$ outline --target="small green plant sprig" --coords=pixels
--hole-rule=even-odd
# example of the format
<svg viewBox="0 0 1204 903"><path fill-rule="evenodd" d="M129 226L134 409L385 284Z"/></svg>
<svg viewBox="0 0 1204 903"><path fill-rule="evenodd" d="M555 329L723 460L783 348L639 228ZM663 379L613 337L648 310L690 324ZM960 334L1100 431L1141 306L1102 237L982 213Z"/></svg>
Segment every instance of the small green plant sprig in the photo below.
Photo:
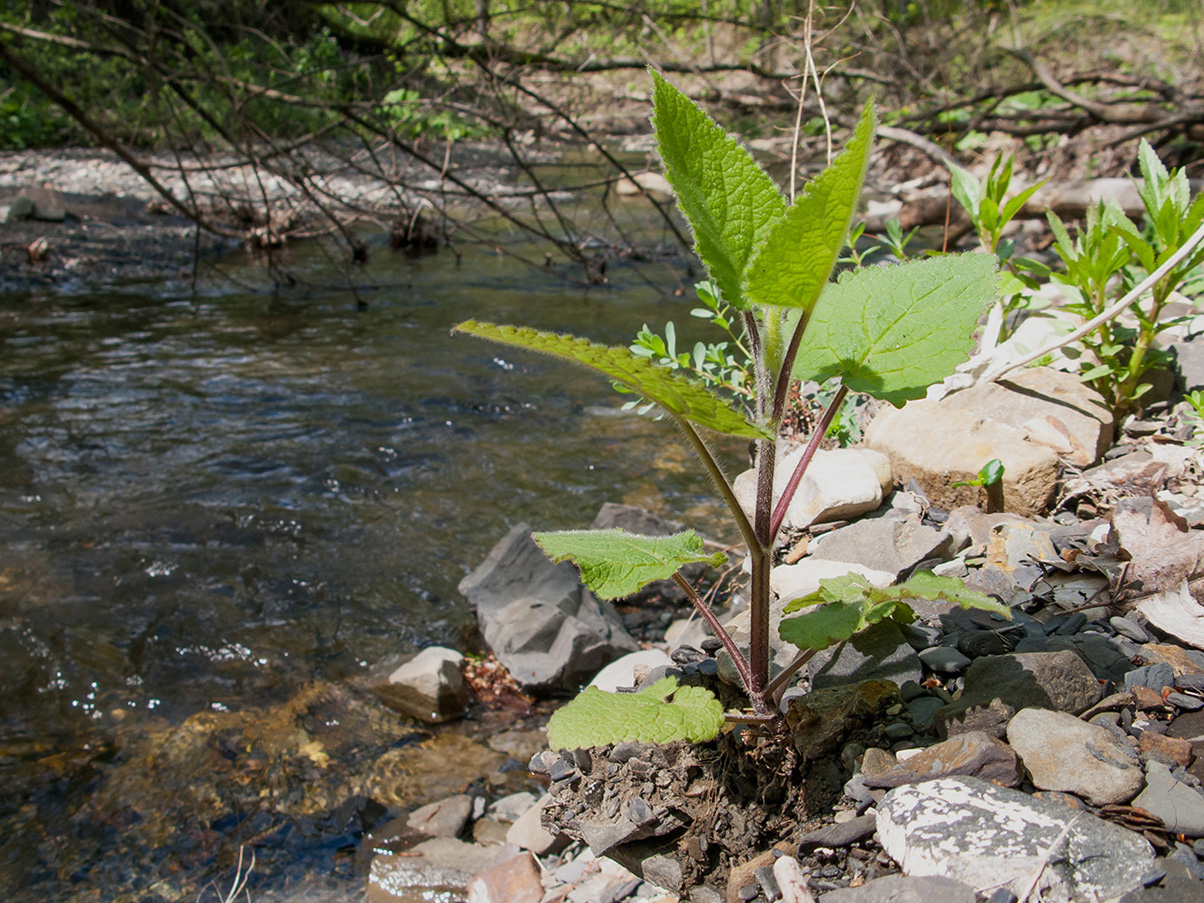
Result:
<svg viewBox="0 0 1204 903"><path fill-rule="evenodd" d="M1050 274L1047 266L1038 261L1014 256L1014 243L1002 237L1006 228L1036 191L1044 184L1045 180L1035 183L1014 196L1008 197L1012 181L1014 157L996 157L985 180L980 182L970 171L951 163L951 193L970 218L983 251L997 256L1003 268L1000 295L1003 330L999 338L1004 338L1010 330L1014 313L1029 307L1032 295L1042 279Z"/></svg>
<svg viewBox="0 0 1204 903"><path fill-rule="evenodd" d="M780 725L777 701L787 679L816 650L845 640L886 617L911 618L908 598L938 598L1007 614L1001 606L957 581L921 573L903 585L879 591L852 577L823 583L818 597L783 601L794 616L783 620L779 635L801 648L793 665L770 680L770 576L777 539L789 504L820 442L849 392L862 392L896 405L918 398L967 358L978 319L997 292L996 259L982 254L951 255L846 273L830 281L849 232L870 158L875 112L868 105L844 151L790 204L745 148L658 73L653 71L654 124L660 155L716 294L739 329L738 340L750 353L753 395L746 408L734 407L730 394L697 378L666 343L663 353L604 346L573 336L474 321L461 322L455 330L587 366L657 407L679 427L724 500L750 554L749 645L743 651L679 570L696 561L718 566L727 556L708 552L693 530L668 537L642 536L619 530L535 533L535 540L553 561L574 561L587 585L602 599L624 598L654 580L673 579L687 594L732 659L750 703L746 710L725 715L711 692L663 680L633 696L590 690L558 711L548 726L552 748L587 746L628 739L705 741L715 736L726 719ZM794 380L841 381L782 492L774 493L781 425ZM740 503L710 444L712 433L755 441L756 494L749 511Z"/></svg>
<svg viewBox="0 0 1204 903"><path fill-rule="evenodd" d="M1003 478L1006 471L1001 459L995 458L985 464L974 479L967 481L955 481L951 487L968 486L985 488L987 497L987 514L1002 513L1004 509Z"/></svg>
<svg viewBox="0 0 1204 903"><path fill-rule="evenodd" d="M1190 242L1204 221L1204 194L1192 199L1185 169L1168 171L1151 146L1143 139L1139 145L1138 164L1143 179L1138 191L1144 206L1144 224L1139 228L1113 200L1089 208L1084 223L1073 240L1063 222L1053 213L1046 214L1055 237L1054 248L1065 270L1051 277L1069 288L1073 297L1065 308L1091 322L1107 311L1115 280L1126 293L1165 264ZM1128 307L1137 327L1123 326L1106 317L1080 341L1096 362L1081 373L1081 378L1097 389L1119 417L1131 412L1151 386L1143 377L1166 360L1154 343L1158 335L1178 321L1162 317L1174 293L1198 282L1199 268L1204 262L1204 245L1197 245L1151 286L1148 296L1136 297Z"/></svg>

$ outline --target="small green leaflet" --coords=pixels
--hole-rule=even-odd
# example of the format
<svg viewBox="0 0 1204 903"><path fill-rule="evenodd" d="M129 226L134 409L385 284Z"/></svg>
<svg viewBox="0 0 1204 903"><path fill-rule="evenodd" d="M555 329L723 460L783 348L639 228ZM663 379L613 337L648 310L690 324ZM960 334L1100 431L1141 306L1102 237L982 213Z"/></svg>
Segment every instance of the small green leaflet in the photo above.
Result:
<svg viewBox="0 0 1204 903"><path fill-rule="evenodd" d="M707 689L689 686L681 687L675 678L666 677L637 693L609 693L589 686L580 695L553 714L547 726L549 747L553 750L587 748L626 741L663 744L679 740L697 743L705 742L717 736L724 722L723 704Z"/></svg>
<svg viewBox="0 0 1204 903"><path fill-rule="evenodd" d="M500 325L469 320L455 326L453 332L462 332L504 344L547 354L592 368L659 405L670 414L684 418L715 432L746 438L769 438L769 434L754 425L703 387L683 376L665 368L657 367L625 348L600 345L583 338L541 331L531 328Z"/></svg>
<svg viewBox="0 0 1204 903"><path fill-rule="evenodd" d="M798 379L822 381L840 375L848 388L900 406L907 400L924 397L928 387L952 373L956 366L966 360L972 347L972 334L983 311L996 296L998 280L994 255L970 253L943 256L891 266L871 267L852 272L826 288L815 307L798 352L794 374Z"/></svg>
<svg viewBox="0 0 1204 903"><path fill-rule="evenodd" d="M617 529L553 532L532 534L535 541L556 564L570 559L580 568L584 582L602 599L616 599L630 595L649 583L670 578L684 565L699 562L718 568L727 562L727 556L722 552L707 554L701 537L692 530L670 536L644 536Z"/></svg>
<svg viewBox="0 0 1204 903"><path fill-rule="evenodd" d="M920 571L903 584L882 588L874 587L863 575L855 574L820 581L820 590L787 603L783 614L792 614L806 608L812 609L793 618L783 618L779 628L780 638L803 649L821 650L848 639L887 617L908 622L914 618L914 611L905 603L911 599L941 600L959 605L965 609L973 608L989 611L1011 619L1010 610L983 593L967 589L957 578L939 577L927 571Z"/></svg>
<svg viewBox="0 0 1204 903"><path fill-rule="evenodd" d="M674 188L679 206L693 229L697 251L728 304L739 310L748 306L742 292L742 275L754 247L785 210L785 202L775 184L740 143L727 135L716 122L653 69L654 128L667 179Z"/></svg>
<svg viewBox="0 0 1204 903"><path fill-rule="evenodd" d="M776 220L755 249L744 274L744 293L752 301L761 304L811 310L830 276L847 236L861 191L870 157L875 119L873 104L867 104L858 125L844 151L813 179L783 217Z"/></svg>

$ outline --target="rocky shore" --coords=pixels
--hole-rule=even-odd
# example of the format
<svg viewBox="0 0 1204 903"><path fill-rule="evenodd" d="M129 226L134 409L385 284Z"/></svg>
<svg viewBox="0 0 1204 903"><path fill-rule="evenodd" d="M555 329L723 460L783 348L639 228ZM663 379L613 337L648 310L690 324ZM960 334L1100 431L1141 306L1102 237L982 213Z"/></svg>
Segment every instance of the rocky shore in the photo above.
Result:
<svg viewBox="0 0 1204 903"><path fill-rule="evenodd" d="M625 745L588 750L539 752L528 765L547 792L517 807L496 847L483 849L476 824L467 815L442 842L379 850L369 876L369 899L393 903L433 887L422 869L468 862L466 851L445 856L452 837L474 837L478 864L437 881L475 901L802 901L846 902L915 899L947 901L1189 901L1204 894L1204 609L1193 596L1204 574L1204 458L1195 440L1202 427L1178 397L1204 384L1188 329L1159 401L1120 425L1074 376L1047 368L876 415L862 448L829 451L800 491L790 515L794 530L773 576L779 595L793 598L833 575L852 571L883 587L923 568L959 578L1010 606L1012 620L940 602L918 604L916 621L904 629L885 622L835 652L816 656L782 702L807 786L783 836L759 844L756 812L692 748ZM602 659L570 652L605 648L604 659L627 653L594 680L605 688L645 685L667 675L713 682L731 670L717 643L672 600L655 590L616 611L592 598L567 567L542 563L524 528L515 528L461 586L520 695L562 693ZM983 489L960 484L989 456L1005 461L1005 512L986 514ZM608 505L595 524L658 532L672 528L637 510ZM737 592L728 631L742 636Z"/></svg>

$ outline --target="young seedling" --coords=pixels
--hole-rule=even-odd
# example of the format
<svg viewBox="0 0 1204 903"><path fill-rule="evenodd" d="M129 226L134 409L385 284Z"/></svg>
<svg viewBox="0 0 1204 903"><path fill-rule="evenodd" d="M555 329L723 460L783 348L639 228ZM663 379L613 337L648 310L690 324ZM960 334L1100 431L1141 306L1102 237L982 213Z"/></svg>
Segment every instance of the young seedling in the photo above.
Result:
<svg viewBox="0 0 1204 903"><path fill-rule="evenodd" d="M602 346L578 337L472 321L459 324L458 331L561 358L593 369L657 407L679 427L721 495L748 550L750 635L747 652L737 645L711 609L678 571L687 563L722 563L692 530L670 537L637 536L620 530L537 533L534 538L554 561L573 560L587 585L603 599L621 598L652 581L671 578L685 591L732 658L750 705L727 719L773 724L781 719L775 701L785 677L770 681L770 578L778 536L791 499L826 430L849 392L862 392L896 405L918 398L968 356L977 320L998 289L995 258L980 254L952 255L852 272L829 281L846 241L870 158L874 124L873 106L866 107L844 151L790 204L745 148L654 70L654 126L662 160L716 294L740 330L739 339L751 357L753 395L746 408L733 406L733 393L687 376L684 367L663 366L631 348ZM718 733L726 716L707 689L679 687L671 677L633 695L590 690L557 712L548 728L552 748L588 746L628 739L707 741ZM800 657L848 638L885 617L911 617L906 599L939 597L968 606L1004 611L986 596L967 591L959 581L920 574L902 586L877 591L854 578L825 582L819 599L783 600L791 611L810 610L783 621L779 635L803 649ZM834 376L841 381L794 472L779 480L780 425L795 379L826 381ZM710 446L712 433L753 440L756 450L756 498L746 510Z"/></svg>
<svg viewBox="0 0 1204 903"><path fill-rule="evenodd" d="M997 458L987 462L979 472L975 479L967 481L955 481L951 487L969 486L986 488L987 502L986 513L991 514L1004 512L1003 479L1005 468L1001 461Z"/></svg>

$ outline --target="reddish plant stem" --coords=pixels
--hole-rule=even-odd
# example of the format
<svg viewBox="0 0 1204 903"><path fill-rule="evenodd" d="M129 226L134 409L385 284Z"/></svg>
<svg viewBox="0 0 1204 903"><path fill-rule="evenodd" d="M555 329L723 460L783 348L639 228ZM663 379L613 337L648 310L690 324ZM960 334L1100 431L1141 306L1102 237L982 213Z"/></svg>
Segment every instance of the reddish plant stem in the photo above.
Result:
<svg viewBox="0 0 1204 903"><path fill-rule="evenodd" d="M689 582L678 572L673 575L673 580L686 594L731 657L747 692L752 696L751 683L751 674L748 662L730 635L720 622L714 613Z"/></svg>
<svg viewBox="0 0 1204 903"><path fill-rule="evenodd" d="M841 385L811 435L802 457L796 466L773 513L769 534L771 543L776 538L788 508L806 470L839 409L848 393L847 386Z"/></svg>

